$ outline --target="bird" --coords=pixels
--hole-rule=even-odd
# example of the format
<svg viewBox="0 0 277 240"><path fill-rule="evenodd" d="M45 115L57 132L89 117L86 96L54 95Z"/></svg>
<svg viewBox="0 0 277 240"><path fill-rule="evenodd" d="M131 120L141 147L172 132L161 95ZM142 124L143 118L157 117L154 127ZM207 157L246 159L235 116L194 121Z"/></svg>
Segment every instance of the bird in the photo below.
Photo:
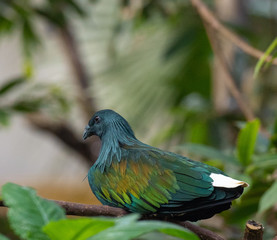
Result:
<svg viewBox="0 0 277 240"><path fill-rule="evenodd" d="M233 200L240 197L243 192L244 188L248 186L246 182L234 179L228 176L220 170L214 167L198 161L194 161L186 157L145 144L136 138L134 133L128 122L118 113L109 109L104 109L95 113L89 121L85 129L83 136L84 140L93 135L99 136L101 143L101 149L98 157L96 161L89 170L87 177L92 191L99 201L104 205L121 208L129 212L138 213L142 215L193 222L203 219L209 218L221 212L230 208Z"/></svg>

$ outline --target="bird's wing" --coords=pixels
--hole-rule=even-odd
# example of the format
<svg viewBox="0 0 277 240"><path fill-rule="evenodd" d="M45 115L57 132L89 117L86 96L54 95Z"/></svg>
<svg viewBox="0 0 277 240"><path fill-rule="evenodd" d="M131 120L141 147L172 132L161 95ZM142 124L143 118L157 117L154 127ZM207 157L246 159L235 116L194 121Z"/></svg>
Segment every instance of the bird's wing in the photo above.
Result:
<svg viewBox="0 0 277 240"><path fill-rule="evenodd" d="M213 190L212 181L205 169L201 169L198 165L184 159L178 159L179 155L170 154L154 148L133 148L124 149L120 163L115 159L110 167L106 168L104 172L94 169L90 183L93 188L95 194L103 203L119 207L124 207L132 211L143 213L155 212L159 209L161 205L168 204L178 204L185 201L190 201L196 198L209 196Z"/></svg>

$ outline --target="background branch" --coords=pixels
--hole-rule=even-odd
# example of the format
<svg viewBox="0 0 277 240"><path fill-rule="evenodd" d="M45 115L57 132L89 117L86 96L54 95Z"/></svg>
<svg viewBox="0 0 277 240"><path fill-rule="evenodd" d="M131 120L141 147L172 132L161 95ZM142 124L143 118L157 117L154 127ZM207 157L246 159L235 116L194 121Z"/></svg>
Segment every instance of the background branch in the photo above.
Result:
<svg viewBox="0 0 277 240"><path fill-rule="evenodd" d="M225 32L229 32L214 16L208 9L204 3L200 0L191 0L192 5L195 6L199 14L202 19L212 48L214 53L218 60L225 73L225 77L223 78L230 92L236 101L241 111L245 117L247 121L251 121L255 119L255 115L246 99L243 97L236 85L223 52L220 48L219 40L217 36L213 30L219 30ZM265 137L270 138L270 133L261 125L261 131ZM217 25L217 28L213 27ZM262 52L261 56L264 54ZM232 32L229 33L233 34Z"/></svg>
<svg viewBox="0 0 277 240"><path fill-rule="evenodd" d="M72 129L67 123L63 122L54 122L47 118L41 114L33 114L27 117L32 126L53 135L58 139L66 146L71 150L73 150L82 157L80 160L83 160L85 164L90 168L96 160L98 156L101 144L99 138L91 138L91 140L87 142L82 141L81 136L78 138Z"/></svg>
<svg viewBox="0 0 277 240"><path fill-rule="evenodd" d="M192 5L193 5L201 17L208 25L219 33L226 38L226 40L230 41L231 42L243 51L249 55L258 59L262 57L265 53L253 47L240 38L240 37L220 23L220 22L215 16L201 0L190 0ZM272 61L272 56L268 56L266 60L268 62ZM272 63L277 66L277 59L274 59Z"/></svg>
<svg viewBox="0 0 277 240"><path fill-rule="evenodd" d="M68 26L68 23L62 26L64 27L59 28L59 35L64 47L66 53L68 57L71 68L74 72L77 85L79 88L79 92L80 104L83 110L85 116L88 120L97 110L96 106L93 100L89 91L89 87L91 86L91 80L85 65L82 61L81 55L76 43L75 36L73 33L73 29Z"/></svg>
<svg viewBox="0 0 277 240"><path fill-rule="evenodd" d="M214 53L217 58L218 58L219 62L225 73L225 78L223 78L228 88L232 95L235 99L240 109L247 120L250 121L255 119L255 116L249 105L245 99L243 97L235 84L235 82L230 72L230 70L227 62L220 48L220 46L218 40L212 31L209 25L205 22L204 21L204 25Z"/></svg>

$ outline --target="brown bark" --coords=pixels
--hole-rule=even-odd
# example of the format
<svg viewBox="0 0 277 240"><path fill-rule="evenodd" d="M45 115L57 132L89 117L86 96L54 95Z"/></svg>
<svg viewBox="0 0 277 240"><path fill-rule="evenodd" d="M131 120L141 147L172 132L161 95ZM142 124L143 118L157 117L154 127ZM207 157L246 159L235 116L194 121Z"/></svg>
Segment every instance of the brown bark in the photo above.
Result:
<svg viewBox="0 0 277 240"><path fill-rule="evenodd" d="M222 115L230 113L231 99L230 93L226 84L223 80L226 76L225 69L221 67L220 59L216 54L214 58L213 77L213 102L214 108L217 114ZM219 19L229 23L240 23L242 22L237 20L242 18L241 14L245 11L240 11L243 5L242 5L240 0L215 0L216 15L220 18ZM227 41L221 37L217 37L219 44L220 42L221 50L225 56L229 57L225 59L227 60L230 67L231 65L233 70L234 66L235 54L237 49L231 42Z"/></svg>
<svg viewBox="0 0 277 240"><path fill-rule="evenodd" d="M60 37L70 64L73 72L74 72L77 85L79 88L79 94L80 104L83 110L84 114L88 121L93 114L97 109L92 97L89 91L89 88L91 84L91 77L90 77L83 61L76 42L75 36L72 29L67 24L59 29Z"/></svg>
<svg viewBox="0 0 277 240"><path fill-rule="evenodd" d="M206 21L208 25L220 34L227 40L231 42L240 49L247 54L255 58L260 59L264 54L265 53L253 47L243 40L237 35L222 24L220 22L214 15L201 0L190 0L192 4L196 9L202 18ZM269 63L272 59L272 56L270 56L265 60ZM272 63L277 66L277 59L274 59Z"/></svg>
<svg viewBox="0 0 277 240"><path fill-rule="evenodd" d="M221 49L221 47L218 41L218 37L215 33L215 29L222 34L227 32L231 34L234 34L227 29L221 24L219 22L210 11L204 3L200 0L190 0L192 4L196 9L203 20L204 25L214 53L218 58L223 69L225 73L225 77L224 80L230 92L236 101L239 107L248 122L256 118L255 117L254 113L250 107L249 104L239 91L237 87L229 69L228 63ZM261 125L261 132L266 138L270 138L270 133Z"/></svg>
<svg viewBox="0 0 277 240"><path fill-rule="evenodd" d="M106 216L119 217L127 214L129 213L123 210L124 209L117 208L101 205L93 205L76 203L63 201L52 200L50 200L55 202L63 208L65 209L67 215L86 216ZM178 222L174 221L174 223L184 227L195 233L201 240L224 240L223 238L209 230L203 228L189 222ZM161 219L153 217L152 220L164 220L166 219ZM3 201L0 201L0 207L5 205ZM151 219L147 217L146 217L145 219Z"/></svg>
<svg viewBox="0 0 277 240"><path fill-rule="evenodd" d="M213 28L211 24L207 19L206 13L207 15L208 13L209 18L215 19L211 12L208 9L204 3L200 0L191 0L192 5L195 6L196 9L203 20L205 28L215 55L219 62L223 71L224 71L225 76L223 80L228 88L228 89L236 101L240 109L247 120L250 121L254 119L255 117L253 112L250 108L249 105L243 97L235 84L235 82L230 72L228 64L223 53L220 45L218 40L218 36L215 33Z"/></svg>
<svg viewBox="0 0 277 240"><path fill-rule="evenodd" d="M207 229L202 228L189 222L180 222L176 224L183 226L193 232L202 240L225 240L222 237Z"/></svg>
<svg viewBox="0 0 277 240"><path fill-rule="evenodd" d="M245 231L244 234L243 240L262 240L263 238L263 228L262 224L258 223L253 220L249 220L246 225Z"/></svg>
<svg viewBox="0 0 277 240"><path fill-rule="evenodd" d="M72 150L81 156L80 160L84 160L82 161L88 166L86 167L91 167L96 160L98 156L100 150L101 144L100 140L96 137L91 137L89 141L85 142L82 139L81 133L78 137L73 130L67 123L63 122L53 122L41 114L34 114L27 117L32 126L53 135L72 151Z"/></svg>

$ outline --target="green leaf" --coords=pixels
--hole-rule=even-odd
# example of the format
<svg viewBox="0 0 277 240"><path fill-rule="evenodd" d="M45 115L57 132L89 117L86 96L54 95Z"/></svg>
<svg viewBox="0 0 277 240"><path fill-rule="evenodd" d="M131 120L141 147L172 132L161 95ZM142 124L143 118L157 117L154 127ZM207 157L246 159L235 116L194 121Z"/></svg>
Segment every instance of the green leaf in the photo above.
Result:
<svg viewBox="0 0 277 240"><path fill-rule="evenodd" d="M271 134L270 141L270 147L274 147L277 148L277 117L274 122L272 136Z"/></svg>
<svg viewBox="0 0 277 240"><path fill-rule="evenodd" d="M269 170L274 171L277 167L277 154L265 154L267 155L255 156L254 161L251 165L247 167L246 171L249 175L250 174L254 171L258 169L261 170Z"/></svg>
<svg viewBox="0 0 277 240"><path fill-rule="evenodd" d="M277 203L277 181L275 181L271 187L267 190L261 198L260 202L259 203L259 207L258 212L262 212L268 209Z"/></svg>
<svg viewBox="0 0 277 240"><path fill-rule="evenodd" d="M49 223L50 221L54 221L59 220L65 218L64 210L53 202L41 198L36 195L36 191L28 187L23 187L12 183L8 183L2 186L2 195L5 205L9 207L8 213L8 217L11 227L17 235L19 235L22 239L35 240L39 239L42 240L49 240L48 236L42 231L42 227Z"/></svg>
<svg viewBox="0 0 277 240"><path fill-rule="evenodd" d="M1 234L0 235L0 240L8 240L10 239L5 236Z"/></svg>
<svg viewBox="0 0 277 240"><path fill-rule="evenodd" d="M40 40L37 32L34 26L34 22L27 18L23 18L22 21L22 41L24 53L26 58L28 59L31 55L31 54L34 50L40 44Z"/></svg>
<svg viewBox="0 0 277 240"><path fill-rule="evenodd" d="M162 233L182 239L191 240L195 240L199 239L195 234L184 228L174 224L165 222L157 221L127 221L123 217L123 223L119 220L116 225L105 230L90 238L90 240L100 240L104 239L115 240L119 239L122 240L129 240L134 239L140 236L154 231L158 231Z"/></svg>
<svg viewBox="0 0 277 240"><path fill-rule="evenodd" d="M2 86L0 88L0 95L3 95L7 93L11 90L18 86L26 81L27 80L23 77L19 77L14 79L13 79L9 81Z"/></svg>
<svg viewBox="0 0 277 240"><path fill-rule="evenodd" d="M6 126L9 125L10 119L10 114L7 110L3 109L0 109L0 125Z"/></svg>
<svg viewBox="0 0 277 240"><path fill-rule="evenodd" d="M117 225L128 225L128 224L136 222L140 217L140 215L135 213L131 214L130 214L122 217L118 219L117 220Z"/></svg>
<svg viewBox="0 0 277 240"><path fill-rule="evenodd" d="M239 161L245 166L249 165L252 161L252 155L253 155L257 137L260 125L260 123L258 119L256 119L252 121L247 123L245 127L239 132L239 134L237 142L237 152Z"/></svg>
<svg viewBox="0 0 277 240"><path fill-rule="evenodd" d="M26 113L32 112L36 112L40 109L43 104L44 100L41 98L37 98L39 99L34 99L20 100L12 105L11 108L12 109L15 111L22 112L28 112Z"/></svg>
<svg viewBox="0 0 277 240"><path fill-rule="evenodd" d="M81 218L79 219L63 219L59 221L55 222L51 222L43 228L43 231L53 240L58 240L62 239L71 240L86 240L87 238L92 236L106 229L115 225L115 220L114 220L107 218Z"/></svg>
<svg viewBox="0 0 277 240"><path fill-rule="evenodd" d="M11 32L12 29L14 28L15 24L13 21L8 18L4 16L1 16L0 14L0 34L3 33L1 34L6 33L4 34Z"/></svg>
<svg viewBox="0 0 277 240"><path fill-rule="evenodd" d="M23 64L23 70L24 74L27 78L31 78L33 74L34 70L33 68L32 59L29 57L25 56Z"/></svg>
<svg viewBox="0 0 277 240"><path fill-rule="evenodd" d="M230 163L238 165L238 161L234 157L224 154L218 150L212 147L207 146L199 144L193 144L189 143L191 144L185 144L180 146L180 148L182 148L193 154L210 159L214 159L223 161L227 163Z"/></svg>
<svg viewBox="0 0 277 240"><path fill-rule="evenodd" d="M119 218L104 218L98 217L92 218L70 219L63 219L59 221L55 222L51 222L43 228L43 231L53 240L65 239L70 240L100 239L120 239L122 240L133 239L141 235L154 231L158 231L165 234L177 237L188 240L189 239L194 240L199 239L192 233L185 229L175 224L156 221L138 221L140 215L136 214L132 214Z"/></svg>
<svg viewBox="0 0 277 240"><path fill-rule="evenodd" d="M258 75L267 58L277 47L277 38L274 39L274 40L267 49L263 56L261 57L255 67L254 74L255 79ZM274 57L271 59L271 63L273 61Z"/></svg>

